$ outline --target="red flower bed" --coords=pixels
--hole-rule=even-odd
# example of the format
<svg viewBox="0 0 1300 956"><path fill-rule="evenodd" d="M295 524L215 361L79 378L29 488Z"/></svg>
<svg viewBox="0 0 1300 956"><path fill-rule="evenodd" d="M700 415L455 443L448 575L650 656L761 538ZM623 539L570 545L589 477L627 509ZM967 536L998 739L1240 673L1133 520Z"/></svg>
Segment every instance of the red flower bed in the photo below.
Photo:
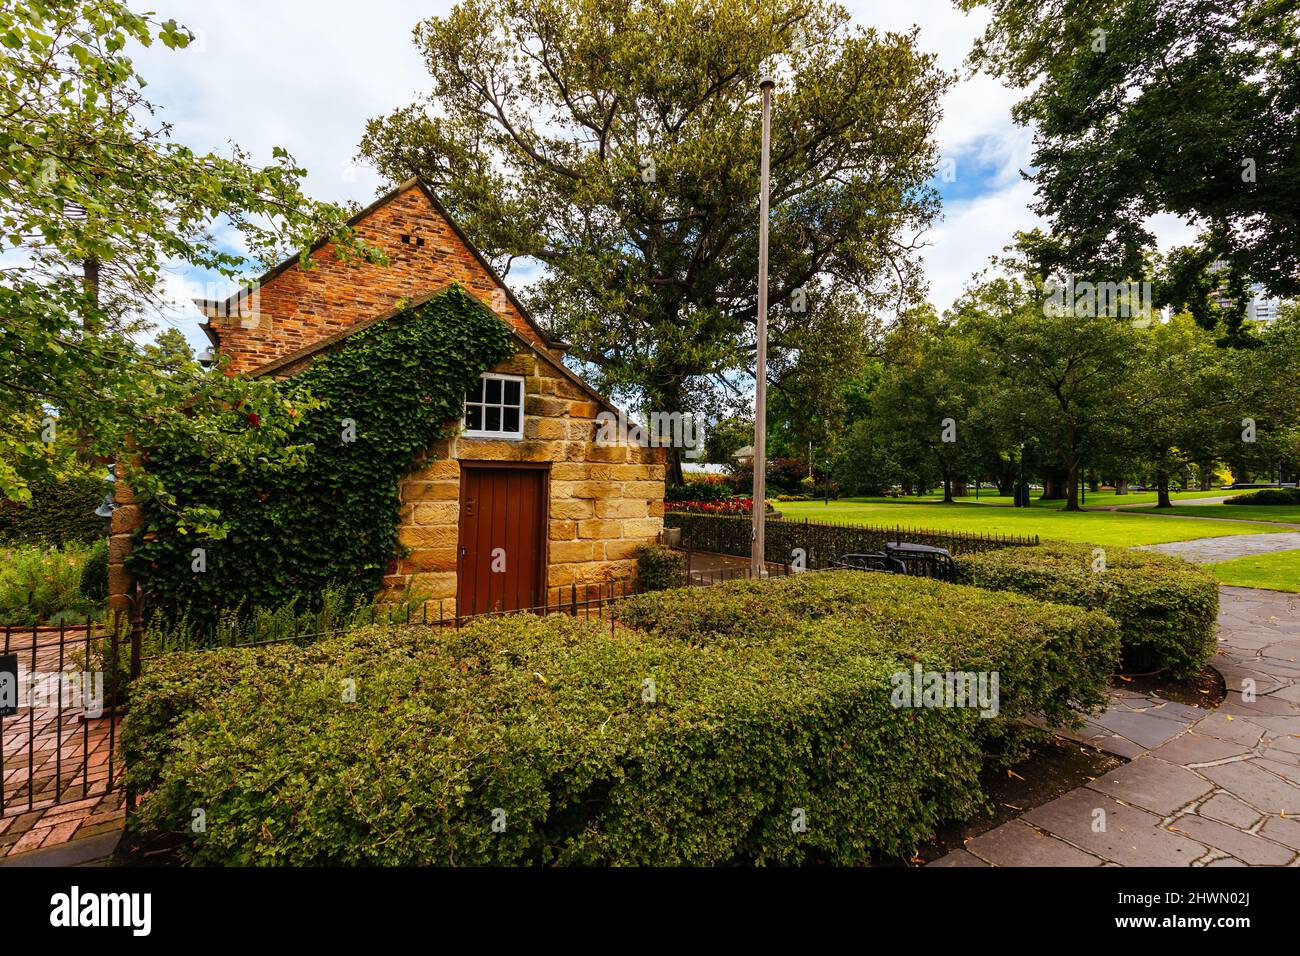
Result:
<svg viewBox="0 0 1300 956"><path fill-rule="evenodd" d="M752 498L734 498L717 501L705 501L691 500L666 502L667 511L719 515L740 515L751 514L753 505Z"/></svg>

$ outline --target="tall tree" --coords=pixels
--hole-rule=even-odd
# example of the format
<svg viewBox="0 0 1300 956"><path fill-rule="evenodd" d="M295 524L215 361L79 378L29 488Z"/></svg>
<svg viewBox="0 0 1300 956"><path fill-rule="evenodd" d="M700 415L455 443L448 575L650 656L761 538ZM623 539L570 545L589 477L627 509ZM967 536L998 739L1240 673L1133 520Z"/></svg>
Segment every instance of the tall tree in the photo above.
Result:
<svg viewBox="0 0 1300 956"><path fill-rule="evenodd" d="M114 0L11 0L0 7L0 235L9 250L0 270L0 496L26 501L28 481L58 466L61 442L49 440L60 432L77 435L80 454L112 456L121 450L124 433L162 416L192 422L195 441L218 463L257 453L263 437L275 431L210 425L198 413L253 401L267 419L271 400L268 388L174 361L174 349L141 351L132 335L144 324L145 311L160 298L164 266L193 266L233 278L325 236L335 237L346 254L374 255L350 237L342 209L308 200L300 191L301 169L281 150L269 166L253 166L237 148L231 156L199 155L171 139L168 124L158 122L126 49L132 43L185 47L192 35L172 21L158 23ZM253 258L221 249L208 232L217 222L235 228ZM177 411L187 401L191 415Z"/></svg>
<svg viewBox="0 0 1300 956"><path fill-rule="evenodd" d="M1026 280L999 278L974 286L953 309L981 343L995 382L989 417L1002 419L1001 434L1032 436L1044 458L1045 472L1058 465L1066 480L1066 510L1079 510L1079 472L1088 459L1113 444L1123 425L1130 396L1128 382L1138 354L1137 330L1131 325L1106 316L1057 311L1044 306L1044 293Z"/></svg>
<svg viewBox="0 0 1300 956"><path fill-rule="evenodd" d="M717 380L752 365L756 308L760 78L771 74L777 80L772 141L771 290L773 356L808 341L810 313L849 298L858 314L869 315L917 292L916 238L938 210L929 182L937 159L933 136L948 78L917 48L916 34L880 34L853 26L847 10L826 0L645 0L612 4L589 0L463 0L449 14L420 23L414 35L432 76L432 89L420 102L369 122L360 152L394 180L417 174L433 183L476 243L505 266L522 256L542 262L546 271L529 295L534 310L590 365L603 388L634 388L651 408L688 411Z"/></svg>
<svg viewBox="0 0 1300 956"><path fill-rule="evenodd" d="M1013 110L1018 122L1035 125L1034 177L1039 199L1037 210L1053 223L1053 239L1036 250L1047 272L1067 271L1101 282L1141 277L1144 255L1154 242L1145 220L1156 213L1172 213L1195 222L1202 230L1198 244L1170 258L1174 276L1163 287L1167 304L1188 309L1206 326L1222 319L1229 340L1242 340L1247 279L1257 280L1278 296L1300 292L1300 5L1286 0L954 0L964 11L987 6L993 16L970 61L1029 93ZM1205 292L1223 286L1222 311L1205 308Z"/></svg>

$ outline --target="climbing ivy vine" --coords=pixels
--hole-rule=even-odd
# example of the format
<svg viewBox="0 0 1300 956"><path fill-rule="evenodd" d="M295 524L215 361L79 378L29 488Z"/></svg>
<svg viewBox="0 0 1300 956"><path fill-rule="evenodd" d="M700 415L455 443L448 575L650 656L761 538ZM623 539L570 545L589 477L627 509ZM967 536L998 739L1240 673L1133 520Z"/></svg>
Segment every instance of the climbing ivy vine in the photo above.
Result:
<svg viewBox="0 0 1300 956"><path fill-rule="evenodd" d="M428 301L350 336L337 351L321 356L305 370L275 386L281 400L265 406L297 420L292 426L264 421L258 411L231 410L240 428L281 427L294 455L254 460L239 468L214 471L189 443L157 430L142 440L142 467L158 476L174 501L146 503L146 523L138 533L127 566L144 586L152 606L203 621L225 609L282 606L296 597L304 609L327 587L342 587L359 595L377 591L388 563L398 555L399 481L412 467L414 457L451 432L462 413L464 393L480 374L513 354L511 334L505 323L458 285ZM197 530L183 516L198 511L220 517Z"/></svg>

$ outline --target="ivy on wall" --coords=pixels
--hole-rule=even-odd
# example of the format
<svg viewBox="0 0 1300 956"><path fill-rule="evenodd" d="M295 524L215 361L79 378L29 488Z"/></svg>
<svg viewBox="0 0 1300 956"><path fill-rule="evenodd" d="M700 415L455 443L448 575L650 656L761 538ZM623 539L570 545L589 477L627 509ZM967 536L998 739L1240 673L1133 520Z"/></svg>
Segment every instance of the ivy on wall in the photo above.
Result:
<svg viewBox="0 0 1300 956"><path fill-rule="evenodd" d="M411 468L414 457L451 432L461 417L466 390L482 373L514 353L509 327L466 290L454 285L427 302L352 335L333 353L322 355L298 375L277 384L289 409L302 408L301 421L286 438L306 447L300 467L248 467L236 473L217 473L189 447L147 447L144 467L161 475L176 500L173 508L146 507L146 523L137 535L127 567L145 587L151 605L204 620L224 608L281 606L296 597L304 608L327 586L341 586L357 594L371 595L380 587L386 566L398 553L399 481ZM224 534L195 534L178 518L188 507L218 508ZM256 413L246 414L242 427L264 427Z"/></svg>

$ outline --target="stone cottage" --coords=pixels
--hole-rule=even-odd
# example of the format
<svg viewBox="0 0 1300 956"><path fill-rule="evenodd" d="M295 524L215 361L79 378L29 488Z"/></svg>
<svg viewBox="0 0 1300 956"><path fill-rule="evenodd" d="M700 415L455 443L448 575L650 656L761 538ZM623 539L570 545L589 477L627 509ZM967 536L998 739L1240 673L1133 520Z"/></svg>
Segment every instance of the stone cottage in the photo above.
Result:
<svg viewBox="0 0 1300 956"><path fill-rule="evenodd" d="M564 344L549 337L514 296L424 183L412 178L356 215L350 222L360 238L385 250L389 265L341 261L327 243L312 251L313 268L301 269L296 257L273 268L248 290L223 301L197 300L206 318L203 328L217 353L229 356L232 373L288 378L353 333L423 301L456 283L481 299L512 329L515 354L486 373L466 397L465 415L456 434L434 446L401 483L399 541L410 553L393 563L383 581L389 597L408 587L435 600L458 600L462 612L534 606L557 597L556 589L587 586L633 577L637 547L653 541L663 526L664 457L661 449L597 441L600 414L619 411L563 364ZM111 605L122 608L132 587L123 562L141 515L127 488L121 487L110 540ZM504 569L493 565L500 548L511 556Z"/></svg>

